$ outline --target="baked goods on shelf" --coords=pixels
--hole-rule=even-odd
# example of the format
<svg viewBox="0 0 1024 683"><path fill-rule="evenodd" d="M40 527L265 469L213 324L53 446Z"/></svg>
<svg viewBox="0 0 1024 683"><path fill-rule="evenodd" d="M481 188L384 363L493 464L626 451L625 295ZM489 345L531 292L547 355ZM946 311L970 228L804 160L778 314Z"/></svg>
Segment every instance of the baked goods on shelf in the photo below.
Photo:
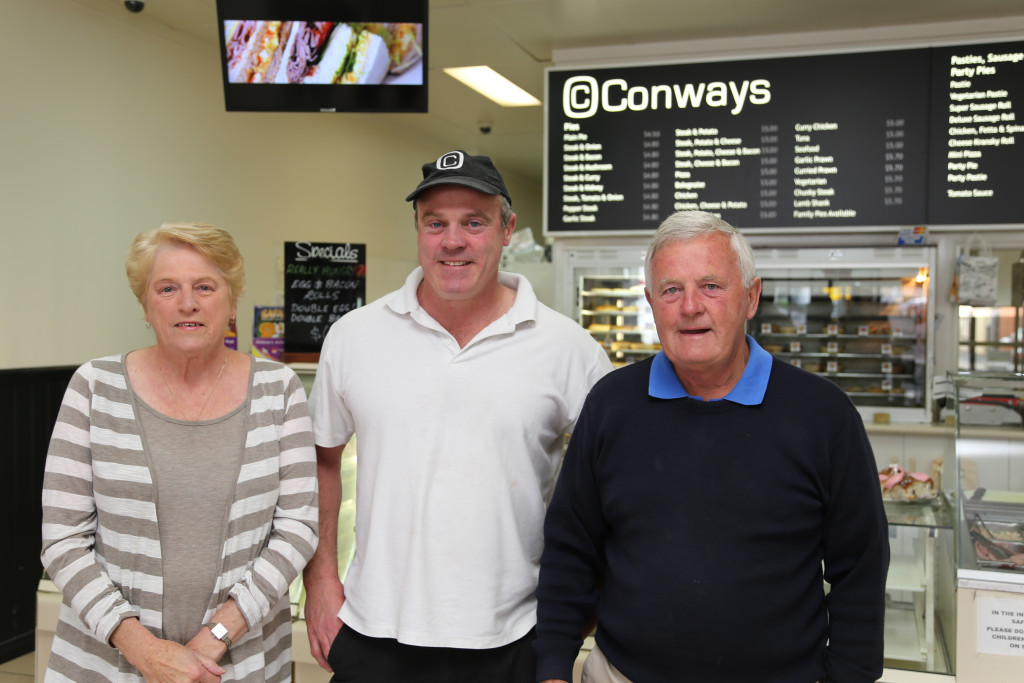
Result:
<svg viewBox="0 0 1024 683"><path fill-rule="evenodd" d="M927 500L934 498L936 494L933 481L928 474L917 472L909 472L898 465L893 464L878 473L882 496L884 500L908 501Z"/></svg>
<svg viewBox="0 0 1024 683"><path fill-rule="evenodd" d="M638 351L650 351L655 352L661 350L661 344L648 344L640 342L622 341L612 341L610 347L612 351L623 351L627 350Z"/></svg>

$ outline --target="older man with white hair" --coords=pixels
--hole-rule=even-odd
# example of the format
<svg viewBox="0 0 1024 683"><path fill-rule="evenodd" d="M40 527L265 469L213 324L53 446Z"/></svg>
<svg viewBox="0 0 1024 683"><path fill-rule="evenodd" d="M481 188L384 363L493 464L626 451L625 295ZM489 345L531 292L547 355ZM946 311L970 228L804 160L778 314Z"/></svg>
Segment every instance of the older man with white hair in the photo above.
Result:
<svg viewBox="0 0 1024 683"><path fill-rule="evenodd" d="M887 528L873 456L859 413L841 390L829 381L771 357L744 330L756 312L761 289L749 243L736 229L709 213L680 212L667 219L655 234L646 257L646 290L663 348L655 357L612 372L594 387L582 410L545 523L545 544L538 591L537 681L569 681L587 621L597 614L596 646L584 664L585 683L811 683L824 680L851 683L874 682L882 673L885 584L889 557Z"/></svg>

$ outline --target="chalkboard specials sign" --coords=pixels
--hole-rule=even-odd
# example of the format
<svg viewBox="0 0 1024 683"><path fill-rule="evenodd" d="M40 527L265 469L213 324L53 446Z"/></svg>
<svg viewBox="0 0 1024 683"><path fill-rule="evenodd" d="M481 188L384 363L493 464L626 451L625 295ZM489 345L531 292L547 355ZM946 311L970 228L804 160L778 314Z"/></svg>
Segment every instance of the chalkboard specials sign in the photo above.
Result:
<svg viewBox="0 0 1024 683"><path fill-rule="evenodd" d="M287 360L312 360L320 351L323 340L331 324L348 312L364 304L366 296L366 247L362 244L347 244L300 242L286 242L284 282L285 294L285 355Z"/></svg>
<svg viewBox="0 0 1024 683"><path fill-rule="evenodd" d="M603 234L653 231L665 217L677 210L707 210L742 228L836 228L938 224L1019 223L1024 220L1018 201L1020 171L1024 163L1024 41L989 44L717 62L548 70L546 88L545 233Z"/></svg>

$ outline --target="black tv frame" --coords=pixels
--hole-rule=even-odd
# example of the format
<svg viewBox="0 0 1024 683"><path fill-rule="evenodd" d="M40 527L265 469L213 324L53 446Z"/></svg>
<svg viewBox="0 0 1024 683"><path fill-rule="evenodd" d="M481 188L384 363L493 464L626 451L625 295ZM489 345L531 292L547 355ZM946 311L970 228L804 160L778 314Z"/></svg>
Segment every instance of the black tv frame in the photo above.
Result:
<svg viewBox="0 0 1024 683"><path fill-rule="evenodd" d="M222 78L227 111L271 112L382 113L425 113L428 109L428 0L393 0L383 3L372 0L216 0ZM237 19L362 22L396 22L419 23L423 28L422 82L418 84L384 85L242 84L229 82L226 58L226 41L223 28L225 21Z"/></svg>

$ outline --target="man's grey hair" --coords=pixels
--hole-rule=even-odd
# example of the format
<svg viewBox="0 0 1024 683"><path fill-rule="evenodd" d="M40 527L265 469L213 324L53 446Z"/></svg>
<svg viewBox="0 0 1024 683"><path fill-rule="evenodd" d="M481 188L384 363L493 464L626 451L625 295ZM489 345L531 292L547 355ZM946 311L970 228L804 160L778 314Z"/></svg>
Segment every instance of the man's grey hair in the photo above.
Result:
<svg viewBox="0 0 1024 683"><path fill-rule="evenodd" d="M510 202L503 196L499 195L500 208L501 214L501 224L503 228L507 227L513 215L513 211Z"/></svg>
<svg viewBox="0 0 1024 683"><path fill-rule="evenodd" d="M713 214L701 211L680 211L671 215L661 223L649 245L645 261L645 279L648 292L652 292L652 264L654 257L661 248L676 242L684 242L706 235L719 233L730 237L730 244L736 256L743 286L748 289L756 276L756 265L752 249L747 239L737 229Z"/></svg>

